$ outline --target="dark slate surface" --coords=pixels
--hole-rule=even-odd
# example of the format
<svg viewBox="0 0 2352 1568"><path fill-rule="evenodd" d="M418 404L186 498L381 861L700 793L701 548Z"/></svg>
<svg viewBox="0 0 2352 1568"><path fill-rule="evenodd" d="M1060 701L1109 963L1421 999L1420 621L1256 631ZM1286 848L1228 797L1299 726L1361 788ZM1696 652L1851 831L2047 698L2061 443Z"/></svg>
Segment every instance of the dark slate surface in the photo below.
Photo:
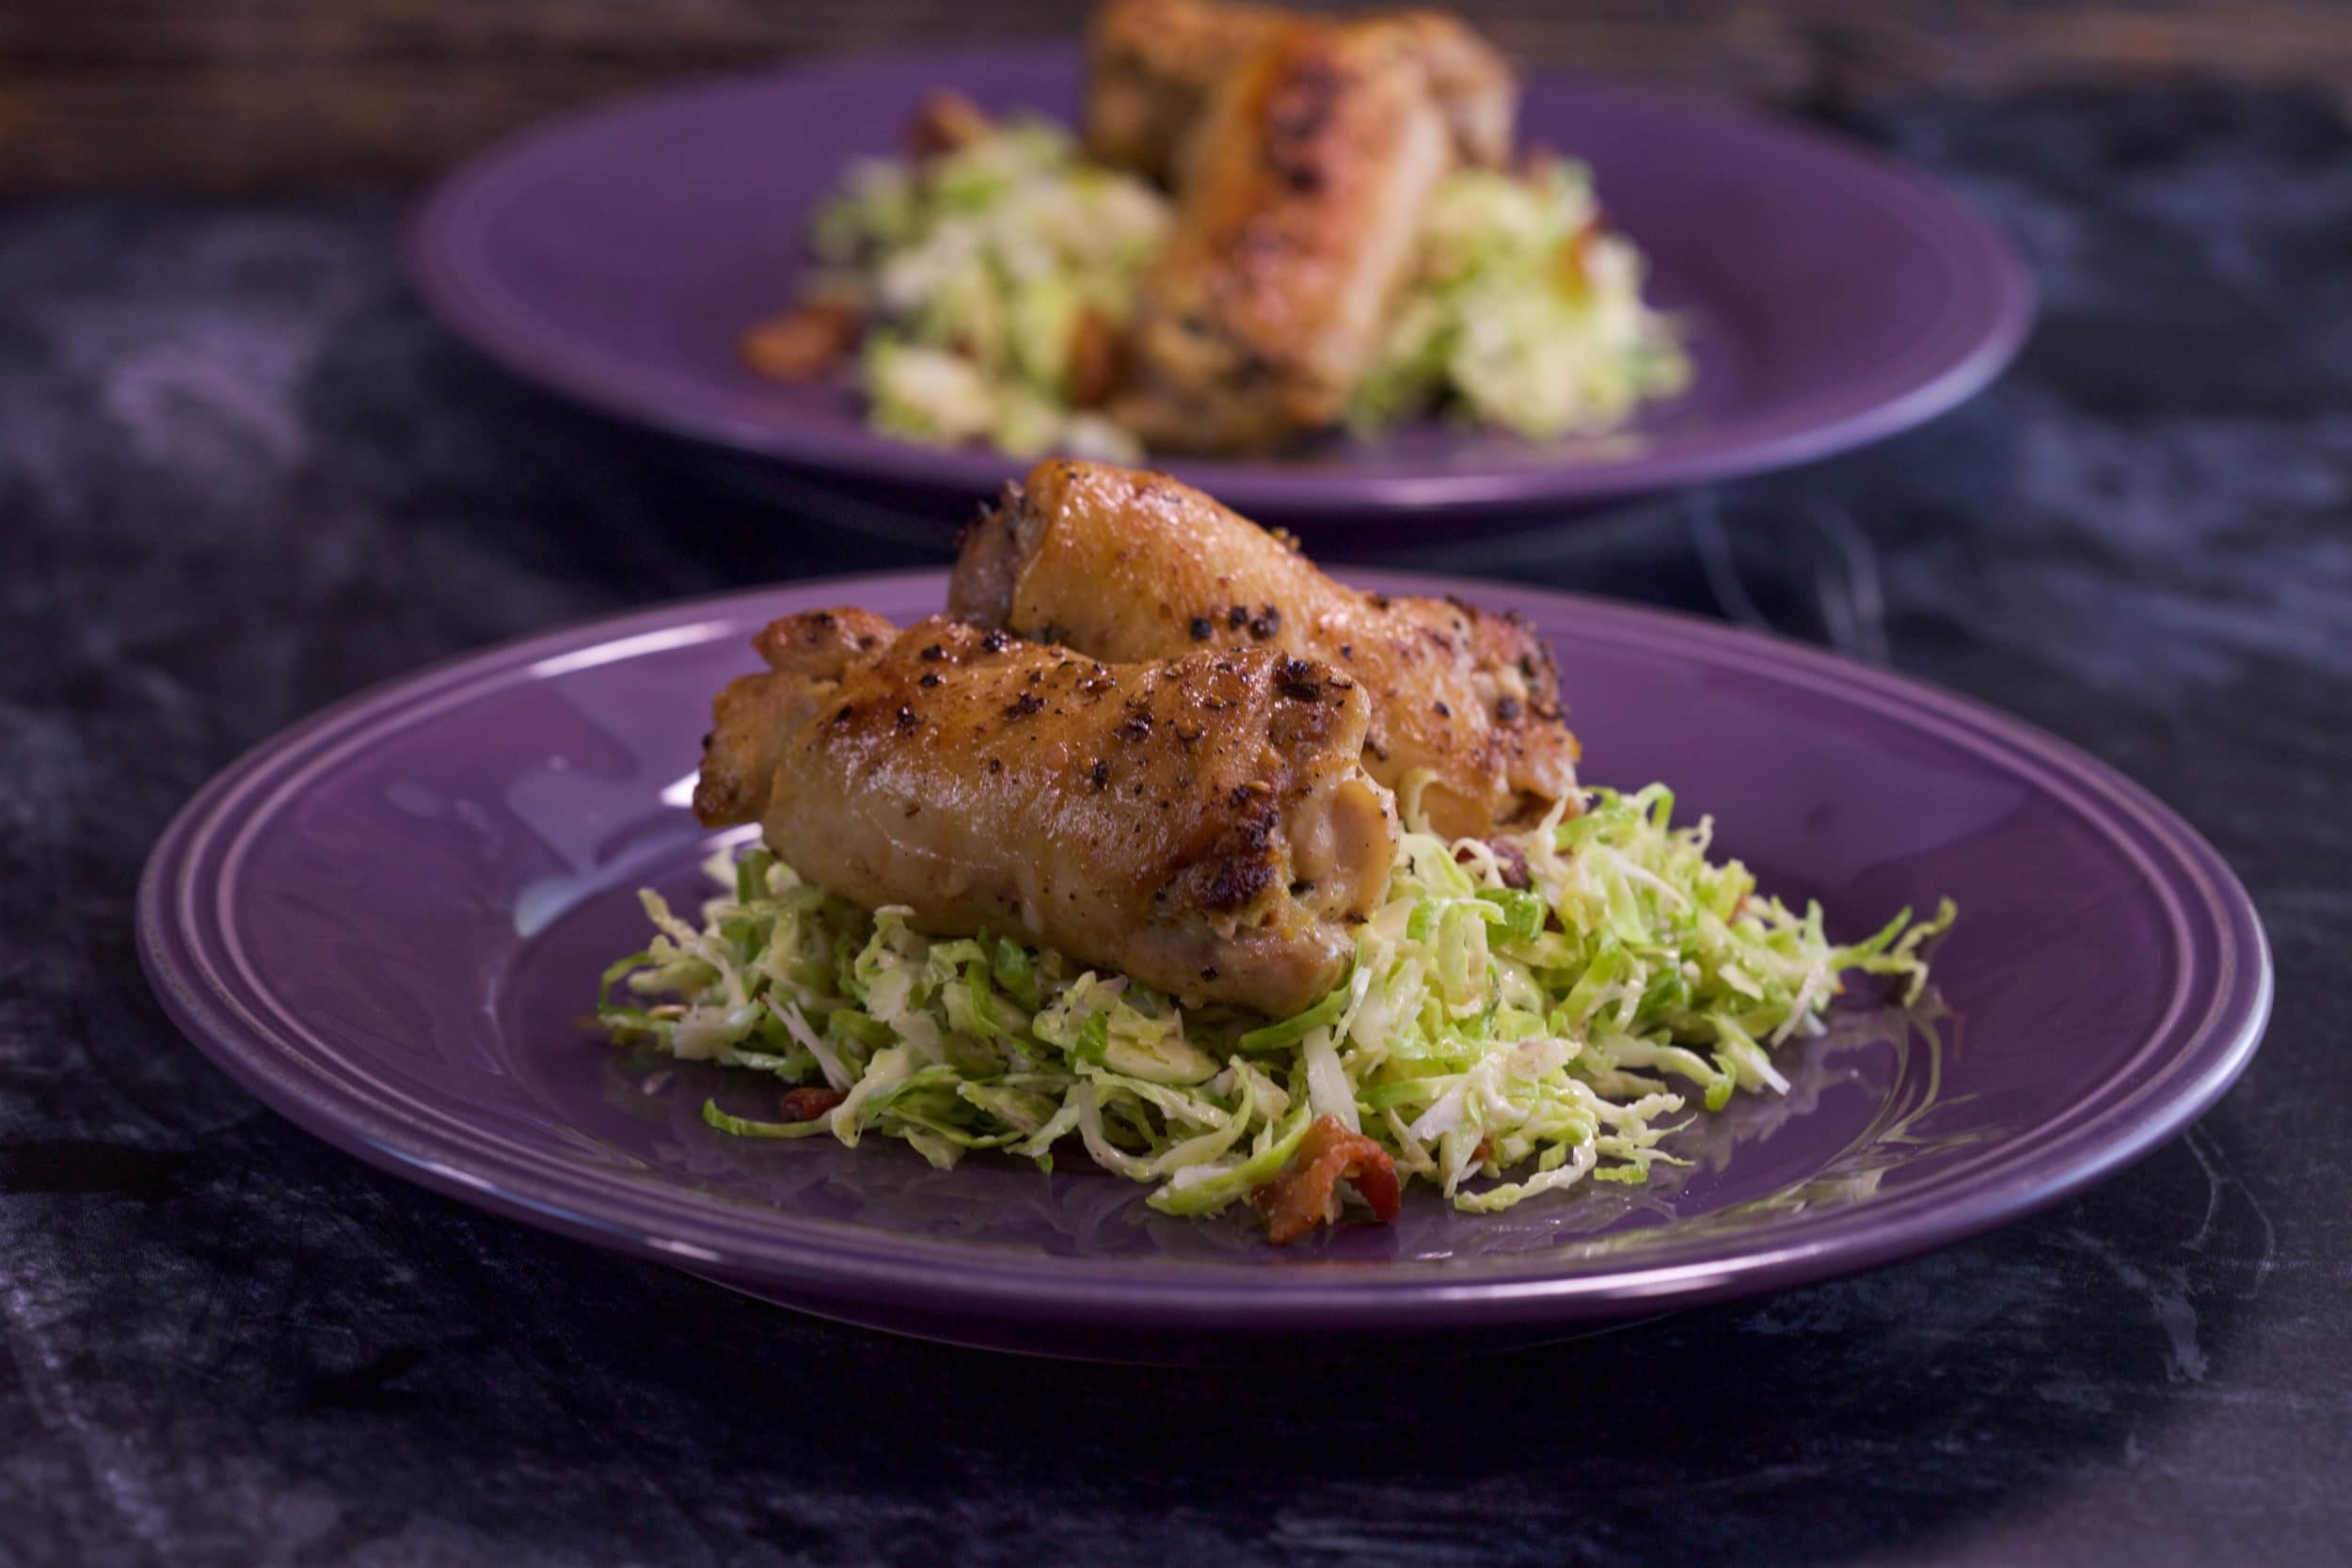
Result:
<svg viewBox="0 0 2352 1568"><path fill-rule="evenodd" d="M388 259L400 202L366 192L228 208L127 196L0 207L0 1564L43 1563L1689 1563L1708 1561L2342 1563L2352 1549L2352 137L2311 104L2185 92L1994 109L1921 108L1867 129L1962 183L2020 239L2046 283L2046 321L2020 370L1971 408L1875 452L1480 565L1765 615L1977 694L2062 734L2148 783L2212 837L2253 889L2279 956L2277 1022L2246 1081L2197 1131L2079 1201L1986 1239L1872 1275L1480 1364L1231 1375L1029 1364L842 1331L420 1195L262 1113L179 1038L146 993L132 952L132 886L145 848L183 797L245 746L328 700L436 657L617 605L896 556L817 534L502 380L437 333L402 293Z"/></svg>

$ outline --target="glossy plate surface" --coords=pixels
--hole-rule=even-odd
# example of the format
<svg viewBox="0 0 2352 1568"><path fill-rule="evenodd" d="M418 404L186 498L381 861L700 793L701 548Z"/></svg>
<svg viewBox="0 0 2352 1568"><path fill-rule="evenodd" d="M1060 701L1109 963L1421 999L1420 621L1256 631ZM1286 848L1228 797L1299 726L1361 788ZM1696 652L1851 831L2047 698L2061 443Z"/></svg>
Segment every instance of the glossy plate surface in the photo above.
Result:
<svg viewBox="0 0 2352 1568"><path fill-rule="evenodd" d="M1543 512L1795 464L1881 437L1931 417L1977 391L2015 352L2032 312L2030 280L2008 245L1971 210L1921 178L1866 150L1795 125L1663 92L1537 73L1526 84L1521 135L1588 160L1613 221L1636 238L1654 261L1653 298L1685 318L1698 372L1692 391L1647 413L1628 437L1549 447L1423 423L1374 445L1347 443L1282 462L1171 462L1173 470L1248 515L1346 533L1391 511L1440 508L1455 515ZM425 299L453 328L519 374L618 417L830 479L952 500L951 515L1027 465L982 451L938 451L871 433L847 389L773 386L739 366L734 345L744 325L789 302L809 214L856 155L895 153L913 109L932 87L953 85L992 109L1036 107L1071 121L1080 101L1076 50L1034 46L828 61L794 71L686 87L550 122L493 148L446 181L421 214L410 242L411 271Z"/></svg>
<svg viewBox="0 0 2352 1568"><path fill-rule="evenodd" d="M2134 784L2063 745L1969 702L1803 647L1673 615L1558 595L1385 573L1363 579L1392 592L1461 592L1531 615L1558 652L1595 783L1674 782L1685 814L1713 813L1719 850L1746 858L1771 890L1823 901L1833 932L1867 932L1899 908L1955 896L1963 914L1937 959L1938 994L1908 1016L1847 1005L1830 1033L1793 1055L1791 1098L1745 1101L1681 1135L1693 1164L1640 1189L1596 1188L1470 1217L1417 1190L1392 1227L1355 1227L1284 1251L1262 1243L1250 1216L1171 1221L1119 1179L981 1159L938 1173L902 1145L739 1142L699 1122L705 1093L756 1111L765 1083L611 1051L581 1027L601 966L644 940L632 889L647 881L691 900L709 840L681 807L714 690L754 663L745 640L773 614L853 602L911 621L942 602L944 577L914 573L699 600L548 635L447 665L355 699L262 746L202 790L157 845L141 889L139 942L159 995L199 1047L270 1105L339 1146L427 1186L527 1222L680 1264L829 1316L996 1344L1066 1350L1095 1336L1363 1330L1527 1335L1819 1278L1925 1249L2056 1200L2178 1132L2219 1096L2252 1053L2269 1005L2269 962L2252 909L2224 863L2185 824Z"/></svg>

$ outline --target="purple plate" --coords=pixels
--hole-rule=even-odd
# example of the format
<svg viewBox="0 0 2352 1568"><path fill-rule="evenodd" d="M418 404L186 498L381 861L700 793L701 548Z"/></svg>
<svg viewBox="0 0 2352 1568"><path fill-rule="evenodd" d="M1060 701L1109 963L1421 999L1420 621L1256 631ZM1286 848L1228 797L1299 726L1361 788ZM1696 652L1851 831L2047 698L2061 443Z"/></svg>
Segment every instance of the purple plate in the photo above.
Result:
<svg viewBox="0 0 2352 1568"><path fill-rule="evenodd" d="M1281 462L1173 462L1173 472L1263 519L1359 528L1380 513L1545 515L1660 488L1768 470L1832 453L1913 426L1973 394L2011 357L2031 317L2032 285L2015 255L1983 221L1954 198L1878 155L1795 125L1659 91L1538 73L1525 88L1523 136L1589 160L1612 215L1653 258L1655 299L1688 319L1698 371L1692 390L1644 417L1628 438L1549 447L1429 425ZM1027 465L989 451L931 450L871 433L846 389L773 386L740 368L734 345L744 325L789 301L809 213L855 155L895 151L913 108L931 87L952 84L992 108L1032 106L1071 119L1079 102L1080 58L1068 47L1025 47L853 59L677 89L563 119L495 147L452 177L430 199L411 234L411 271L425 299L453 329L518 373L610 414L820 476L960 510Z"/></svg>
<svg viewBox="0 0 2352 1568"><path fill-rule="evenodd" d="M977 1159L939 1173L900 1144L746 1143L707 1130L696 1113L708 1092L754 1105L765 1083L612 1050L582 1027L602 965L643 943L637 885L691 897L710 839L681 807L714 690L755 664L746 639L772 615L852 602L910 621L943 602L941 574L880 577L703 600L551 634L446 665L333 707L236 763L188 804L154 850L140 891L140 946L159 996L197 1044L269 1105L353 1153L436 1190L532 1224L707 1273L789 1305L854 1322L1006 1347L1154 1355L1216 1336L1383 1331L1493 1345L1826 1276L1920 1251L2058 1200L2185 1128L2247 1064L2268 1011L2271 970L2252 906L2217 854L2146 792L2068 747L1964 700L1804 647L1661 612L1493 585L1370 573L1390 592L1461 592L1531 615L1559 654L1597 783L1667 781L1777 893L1822 900L1833 930L1855 934L1948 895L1963 911L1934 966L1940 990L1906 1014L1851 1006L1793 1061L1788 1100L1747 1099L1679 1135L1692 1164L1640 1189L1587 1189L1471 1217L1416 1189L1393 1227L1352 1227L1284 1251L1265 1245L1250 1215L1177 1222L1141 1206L1143 1188L1109 1176Z"/></svg>

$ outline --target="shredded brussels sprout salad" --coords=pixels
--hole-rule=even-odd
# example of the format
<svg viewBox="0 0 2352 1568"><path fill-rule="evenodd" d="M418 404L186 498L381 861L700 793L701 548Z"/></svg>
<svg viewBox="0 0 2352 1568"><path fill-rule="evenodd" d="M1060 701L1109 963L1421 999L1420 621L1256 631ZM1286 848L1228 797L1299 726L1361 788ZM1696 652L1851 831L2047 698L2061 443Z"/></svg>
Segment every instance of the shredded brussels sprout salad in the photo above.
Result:
<svg viewBox="0 0 2352 1568"><path fill-rule="evenodd" d="M1139 455L1134 437L1102 417L1073 408L1080 322L1091 310L1107 331L1124 326L1140 267L1160 248L1169 221L1168 203L1144 182L1084 161L1070 133L1042 119L1018 116L955 150L926 160L875 159L854 166L842 191L819 212L812 243L827 269L816 291L854 299L869 323L858 372L877 427L911 438L946 444L983 440L1010 453L1034 455L1050 450L1108 461Z"/></svg>
<svg viewBox="0 0 2352 1568"><path fill-rule="evenodd" d="M1817 905L1800 913L1761 893L1739 861L1708 862L1710 825L1672 826L1673 794L1657 784L1632 794L1595 789L1584 814L1492 842L1405 832L1383 905L1364 926L1346 978L1304 1013L1272 1021L1219 1007L1189 1008L1139 984L1000 937L941 939L914 931L902 908L867 912L807 883L763 847L712 862L731 888L691 924L650 890L640 895L658 934L605 972L598 1017L615 1042L646 1042L677 1057L758 1070L820 1097L827 1109L802 1120L744 1119L706 1102L704 1120L725 1132L759 1138L898 1136L944 1168L971 1149L1000 1149L1052 1170L1057 1144L1074 1136L1095 1165L1153 1187L1149 1203L1174 1215L1207 1215L1248 1196L1281 1171L1318 1117L1332 1117L1388 1149L1401 1180L1428 1181L1463 1211L1495 1211L1583 1180L1641 1183L1654 1163L1681 1163L1663 1142L1701 1105L1712 1112L1741 1092L1787 1092L1772 1053L1796 1036L1815 1034L1848 972L1883 976L1913 1001L1927 982L1927 945L1954 918L1949 901L1923 923L1905 910L1863 942L1833 943Z"/></svg>
<svg viewBox="0 0 2352 1568"><path fill-rule="evenodd" d="M850 302L867 325L857 373L878 429L939 445L983 441L1008 452L1132 461L1141 453L1135 436L1101 414L1082 409L1084 320L1113 335L1128 323L1139 273L1163 245L1174 218L1168 201L1140 179L1087 161L1068 131L1037 117L1013 117L954 150L929 158L862 161L818 214L812 241L822 268L811 293ZM1448 175L1433 197L1418 261L1348 421L1362 436L1431 408L1541 440L1615 428L1644 401L1681 390L1691 372L1669 320L1643 301L1644 261L1631 241L1604 228L1584 166L1555 159L1521 176L1471 168Z"/></svg>
<svg viewBox="0 0 2352 1568"><path fill-rule="evenodd" d="M1446 177L1433 198L1415 277L1391 323L1380 357L1358 394L1352 418L1359 430L1373 430L1430 407L1542 441L1614 430L1646 400L1673 395L1688 386L1691 368L1670 318L1648 307L1643 295L1645 260L1629 239L1604 227L1585 165L1554 159L1521 176L1468 168Z"/></svg>

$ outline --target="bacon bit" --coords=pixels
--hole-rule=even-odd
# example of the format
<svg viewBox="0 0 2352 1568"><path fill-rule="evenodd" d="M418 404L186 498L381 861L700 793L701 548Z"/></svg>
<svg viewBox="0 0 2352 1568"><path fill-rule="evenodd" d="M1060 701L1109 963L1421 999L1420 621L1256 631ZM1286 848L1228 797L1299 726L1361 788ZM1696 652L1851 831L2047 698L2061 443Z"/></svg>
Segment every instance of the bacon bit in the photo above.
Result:
<svg viewBox="0 0 2352 1568"><path fill-rule="evenodd" d="M992 118L964 95L944 88L929 95L909 125L908 145L912 157L920 161L957 151L989 135L995 129Z"/></svg>
<svg viewBox="0 0 2352 1568"><path fill-rule="evenodd" d="M1597 224L1587 226L1564 242L1559 256L1560 281L1565 292L1572 298L1581 298L1591 293L1592 283L1589 261L1593 247L1598 236Z"/></svg>
<svg viewBox="0 0 2352 1568"><path fill-rule="evenodd" d="M803 1122L819 1119L842 1103L847 1098L845 1093L828 1087L803 1086L786 1092L781 1101L783 1118L787 1121Z"/></svg>
<svg viewBox="0 0 2352 1568"><path fill-rule="evenodd" d="M1096 409L1106 404L1120 379L1120 335L1100 312L1089 307L1078 314L1072 330L1069 365L1069 393L1073 406L1079 409Z"/></svg>
<svg viewBox="0 0 2352 1568"><path fill-rule="evenodd" d="M1371 1138L1349 1131L1336 1117L1326 1116L1311 1124L1291 1162L1273 1180L1252 1192L1250 1200L1266 1221L1270 1242L1283 1246L1324 1223L1336 1223L1341 1212L1338 1183L1346 1180L1372 1209L1378 1223L1392 1223L1400 1210L1400 1188L1391 1155Z"/></svg>
<svg viewBox="0 0 2352 1568"><path fill-rule="evenodd" d="M775 381L797 385L815 380L831 371L855 344L864 327L860 312L852 306L837 299L813 298L753 325L740 338L738 350L744 363L756 373Z"/></svg>
<svg viewBox="0 0 2352 1568"><path fill-rule="evenodd" d="M1483 841L1497 860L1504 885L1515 890L1525 890L1532 886L1532 875L1524 850L1508 839L1490 839ZM1457 850L1455 856L1457 863L1467 863L1474 858L1469 850Z"/></svg>

